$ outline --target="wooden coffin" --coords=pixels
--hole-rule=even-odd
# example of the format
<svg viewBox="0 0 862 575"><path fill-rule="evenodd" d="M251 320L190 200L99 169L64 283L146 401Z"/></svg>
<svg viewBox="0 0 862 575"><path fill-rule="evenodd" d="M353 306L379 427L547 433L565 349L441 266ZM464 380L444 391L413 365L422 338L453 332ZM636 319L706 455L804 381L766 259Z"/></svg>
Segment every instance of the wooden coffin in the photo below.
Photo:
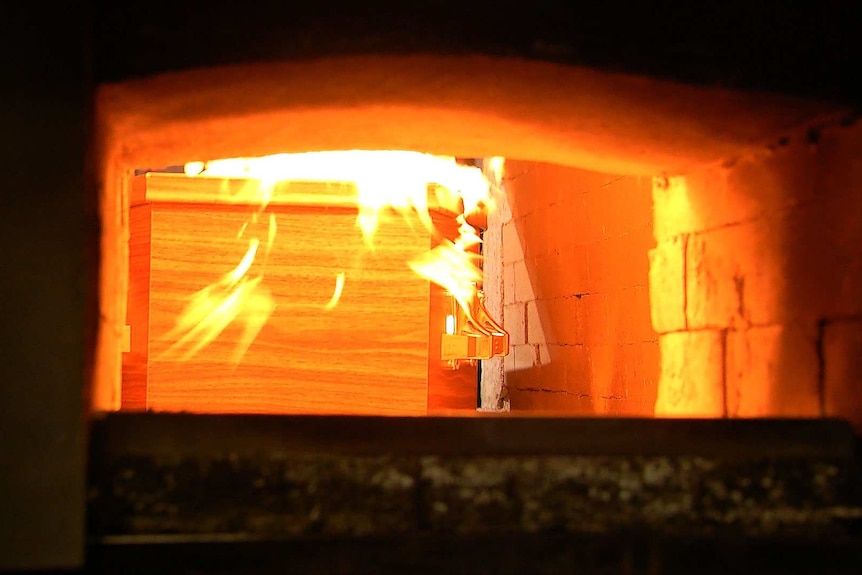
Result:
<svg viewBox="0 0 862 575"><path fill-rule="evenodd" d="M264 210L237 193L247 182L151 172L134 178L130 212L130 271L127 319L131 345L123 360L122 409L219 413L338 414L422 415L475 410L477 397L477 368L466 364L452 371L440 359L441 338L452 303L442 289L413 273L406 262L440 240L418 221L393 214L380 223L371 249L356 224L357 213L348 185L302 183L279 187ZM262 275L261 284L276 306L238 364L233 359L245 325L240 320L229 324L212 342L187 359L175 353L176 334L169 336L193 296L234 269L249 249L249 238L257 234L265 245L270 224L277 230L267 256L260 247L248 275ZM432 212L437 229L451 236L456 231L450 212ZM338 303L329 309L341 273L344 279Z"/></svg>

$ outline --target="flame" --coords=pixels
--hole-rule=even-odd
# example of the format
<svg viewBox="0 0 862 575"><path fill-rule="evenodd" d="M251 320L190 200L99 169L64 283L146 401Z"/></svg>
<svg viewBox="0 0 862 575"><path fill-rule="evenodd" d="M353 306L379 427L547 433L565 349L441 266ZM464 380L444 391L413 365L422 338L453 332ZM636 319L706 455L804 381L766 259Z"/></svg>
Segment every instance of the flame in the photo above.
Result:
<svg viewBox="0 0 862 575"><path fill-rule="evenodd" d="M329 182L351 182L355 189L356 223L367 246L372 250L375 232L391 211L412 223L416 220L431 233L436 234L430 213L429 190L436 205L455 214L459 234L455 240L442 239L436 247L405 262L418 275L443 287L450 292L468 317L472 317L470 310L482 278L479 262L481 258L474 248L482 241L476 229L467 223L466 216L479 210L493 209L492 189L494 185L478 167L459 164L454 158L407 151L349 151L280 154L258 158L234 158L185 164L186 176L224 178L226 187L228 178L243 178L247 180L241 191L231 197L231 201L257 204L259 208L239 230L237 237L242 238L271 201L278 183L284 181ZM263 285L263 272L252 279L249 274L264 238L259 234L249 239L249 247L239 264L220 280L193 295L168 337L177 339L168 351L173 354L182 350L181 359L187 359L214 340L233 321L245 323L243 335L234 353L234 361L240 360L276 307L271 294ZM262 268L276 239L277 228L274 214L270 214ZM331 310L339 303L347 276L342 272L337 275L334 293L324 309ZM503 162L502 158L492 158L488 170L499 183Z"/></svg>
<svg viewBox="0 0 862 575"><path fill-rule="evenodd" d="M329 310L334 309L340 299L343 289L346 276L344 272L340 272L336 277L336 284L333 295L330 300L326 305L324 309Z"/></svg>
<svg viewBox="0 0 862 575"><path fill-rule="evenodd" d="M269 289L262 285L263 274L250 278L249 272L257 256L261 243L259 238L254 237L249 240L248 248L238 265L219 280L192 295L172 330L163 337L173 342L159 358L188 360L218 337L231 323L238 321L245 325L231 358L232 364L238 364L277 306ZM270 214L264 259L267 258L275 240L276 222L274 214ZM237 238L242 236L249 226L247 221L241 228ZM256 212L252 217L252 222L256 224L257 216Z"/></svg>
<svg viewBox="0 0 862 575"><path fill-rule="evenodd" d="M477 290L483 274L475 262L481 256L467 252L458 243L445 240L440 245L409 262L410 268L420 276L441 286L451 293L455 299L466 313L470 314L470 302Z"/></svg>
<svg viewBox="0 0 862 575"><path fill-rule="evenodd" d="M501 157L496 156L488 159L486 167L488 173L493 176L492 184L499 186L502 182L504 170L505 159Z"/></svg>
<svg viewBox="0 0 862 575"><path fill-rule="evenodd" d="M279 154L256 158L236 158L215 160L207 162L189 162L185 167L186 175L228 178L249 178L249 192L233 198L238 201L258 200L265 203L270 200L275 184L282 181L333 182L352 182L356 190L355 202L359 209L357 224L367 242L371 242L384 211L391 209L405 217L416 216L427 229L432 229L428 203L428 185L434 183L437 203L444 208L469 214L481 209L493 208L487 179L479 168L459 164L451 157L407 151L380 151L350 150L343 151ZM501 165L502 159L494 158L494 165ZM460 202L464 208L456 210Z"/></svg>

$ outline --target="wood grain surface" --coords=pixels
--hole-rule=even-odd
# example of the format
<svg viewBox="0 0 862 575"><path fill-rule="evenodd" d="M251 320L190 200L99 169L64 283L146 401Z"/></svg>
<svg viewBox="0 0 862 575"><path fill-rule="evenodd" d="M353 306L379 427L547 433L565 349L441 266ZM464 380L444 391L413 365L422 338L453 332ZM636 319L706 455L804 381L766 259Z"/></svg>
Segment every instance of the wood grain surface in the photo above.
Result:
<svg viewBox="0 0 862 575"><path fill-rule="evenodd" d="M129 248L129 288L126 315L126 321L130 328L130 352L122 354L121 409L144 409L147 405L147 389L149 346L150 265L152 208L148 205L141 205L130 210L129 225L130 229Z"/></svg>
<svg viewBox="0 0 862 575"><path fill-rule="evenodd" d="M439 339L445 324L439 305L432 305L431 285L408 269L407 261L432 247L435 238L417 220L390 213L382 220L370 250L355 224L356 208L303 205L271 205L254 220L255 206L170 203L140 203L131 209L129 322L132 326L132 351L124 356L123 408L216 413L260 413L422 415L432 412L476 409L476 368L448 372L439 360ZM277 306L238 365L230 360L242 333L242 323L234 322L197 355L184 361L166 353L175 339L167 337L193 295L234 269L247 251L250 237L260 237L261 245L248 276L264 275L260 286L268 288ZM264 255L270 213L274 215L277 230L271 253ZM341 297L336 307L326 310L340 273L346 276Z"/></svg>
<svg viewBox="0 0 862 575"><path fill-rule="evenodd" d="M206 176L189 177L184 174L155 172L149 172L135 178L130 193L130 205L135 206L150 202L163 204L168 203L180 203L250 205L258 202L262 196L262 185L255 179L210 177ZM345 182L320 182L285 181L276 183L269 192L269 205L307 206L318 207L325 206L349 208L355 206L357 191L355 185Z"/></svg>

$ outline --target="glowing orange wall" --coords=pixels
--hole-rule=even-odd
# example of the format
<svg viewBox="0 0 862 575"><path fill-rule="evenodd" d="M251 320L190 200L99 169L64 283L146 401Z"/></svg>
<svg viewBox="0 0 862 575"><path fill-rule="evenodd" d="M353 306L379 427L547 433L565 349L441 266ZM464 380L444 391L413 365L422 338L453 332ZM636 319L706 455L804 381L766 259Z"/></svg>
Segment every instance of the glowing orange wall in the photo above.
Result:
<svg viewBox="0 0 862 575"><path fill-rule="evenodd" d="M794 130L760 151L674 177L620 178L547 165L511 162L507 165L511 220L503 225L505 325L512 335L513 351L506 364L506 379L512 410L540 410L574 414L647 415L686 417L841 417L862 429L862 269L862 125L848 122L821 128Z"/></svg>
<svg viewBox="0 0 862 575"><path fill-rule="evenodd" d="M507 165L506 189L512 218L503 224L504 324L511 336L512 352L506 359L506 381L512 410L539 410L581 415L653 415L659 366L658 344L649 320L648 251L655 245L652 228L651 179L644 177L622 177L539 163L509 161Z"/></svg>
<svg viewBox="0 0 862 575"><path fill-rule="evenodd" d="M655 179L654 196L656 249L652 254L651 284L653 319L662 350L662 372L656 415L754 417L839 416L862 428L862 271L862 128L857 124L798 131L759 153L681 177Z"/></svg>

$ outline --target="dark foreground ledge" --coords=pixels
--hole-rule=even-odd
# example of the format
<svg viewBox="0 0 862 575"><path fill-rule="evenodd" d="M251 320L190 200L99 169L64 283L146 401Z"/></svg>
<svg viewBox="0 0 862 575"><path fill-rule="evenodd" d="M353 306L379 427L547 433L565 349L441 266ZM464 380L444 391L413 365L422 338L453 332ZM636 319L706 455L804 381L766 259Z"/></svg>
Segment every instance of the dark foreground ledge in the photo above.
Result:
<svg viewBox="0 0 862 575"><path fill-rule="evenodd" d="M465 571L522 572L550 572L578 566L595 570L647 572L654 568L692 572L687 561L702 557L705 569L783 572L829 557L829 569L859 560L862 543L859 466L853 433L843 422L826 420L712 421L559 419L503 417L451 419L419 418L192 416L188 415L113 414L93 423L89 499L90 569L128 573L139 555L152 570L160 564L177 572L265 572L289 559L304 572L376 571L359 558L369 556L386 571L414 572L476 566Z"/></svg>
<svg viewBox="0 0 862 575"><path fill-rule="evenodd" d="M448 536L414 535L392 538L309 538L281 541L186 542L177 540L115 542L91 547L88 554L89 571L130 575L157 573L167 575L191 573L253 573L257 575L367 573L428 574L455 573L504 575L581 573L634 574L676 573L695 574L756 573L760 575L799 573L824 575L857 573L862 561L862 548L847 542L814 541L804 538L721 539L692 537L661 537L641 533L615 533L603 536L553 533L549 534L507 534L476 536Z"/></svg>

